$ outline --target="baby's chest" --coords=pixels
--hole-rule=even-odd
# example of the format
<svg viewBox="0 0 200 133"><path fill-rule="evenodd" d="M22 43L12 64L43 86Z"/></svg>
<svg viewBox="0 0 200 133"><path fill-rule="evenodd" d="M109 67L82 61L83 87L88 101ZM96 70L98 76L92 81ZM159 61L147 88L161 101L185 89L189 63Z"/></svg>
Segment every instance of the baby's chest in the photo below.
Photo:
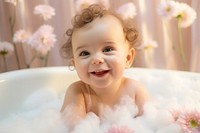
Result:
<svg viewBox="0 0 200 133"><path fill-rule="evenodd" d="M86 103L87 113L92 112L99 116L99 114L105 106L112 108L115 106L122 105L127 103L131 103L135 104L135 93L124 93L118 97L114 100L112 99L114 98L110 98L111 100L106 103L96 100L98 99L92 98L87 100L88 102Z"/></svg>

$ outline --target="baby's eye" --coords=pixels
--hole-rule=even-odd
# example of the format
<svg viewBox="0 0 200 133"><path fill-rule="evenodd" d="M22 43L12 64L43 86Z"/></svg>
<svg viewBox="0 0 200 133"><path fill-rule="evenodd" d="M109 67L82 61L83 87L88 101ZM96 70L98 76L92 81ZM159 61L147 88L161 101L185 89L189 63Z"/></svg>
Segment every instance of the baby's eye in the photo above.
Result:
<svg viewBox="0 0 200 133"><path fill-rule="evenodd" d="M89 55L89 52L85 51L83 51L78 55L81 56L85 56Z"/></svg>
<svg viewBox="0 0 200 133"><path fill-rule="evenodd" d="M110 52L114 50L115 49L111 47L107 47L103 49L103 52Z"/></svg>

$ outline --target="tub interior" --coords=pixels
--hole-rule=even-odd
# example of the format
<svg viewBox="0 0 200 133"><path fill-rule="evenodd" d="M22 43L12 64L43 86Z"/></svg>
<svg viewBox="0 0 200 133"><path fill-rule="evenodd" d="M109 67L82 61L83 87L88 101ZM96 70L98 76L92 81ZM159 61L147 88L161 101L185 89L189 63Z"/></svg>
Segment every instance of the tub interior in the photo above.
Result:
<svg viewBox="0 0 200 133"><path fill-rule="evenodd" d="M0 111L0 119L7 117L7 116L13 112L19 112L22 104L32 93L40 89L47 89L53 91L54 91L59 94L64 92L69 84L79 79L75 71L71 71L66 67L50 67L48 68L43 68L27 69L15 71L4 73L0 75L0 106L3 107ZM199 74L195 73L166 70L137 68L133 68L125 71L125 75L139 80L143 77L147 77L150 75L153 77L159 77L163 76L164 77L169 76L174 77L172 76L177 76L181 77L195 80L200 78Z"/></svg>
<svg viewBox="0 0 200 133"><path fill-rule="evenodd" d="M79 79L75 71L71 71L66 67L49 67L45 68L38 68L19 70L0 74L0 127L1 131L8 133L16 132L17 133L27 132L34 133L42 133L46 132L51 133L64 133L69 132L62 121L62 117L59 111L62 105L63 99L68 85ZM135 133L163 133L167 132L184 133L181 129L181 125L172 122L172 114L170 114L169 109L180 109L187 112L188 109L192 110L195 109L200 117L200 74L198 73L186 72L169 70L137 68L131 68L126 70L124 74L129 77L140 81L144 85L152 99L151 103L145 105L145 111L144 115L137 119L133 119L129 117L130 113L124 112L124 109L119 106L119 110L114 110L104 116L106 121L100 125L96 117L89 114L83 122L79 125L77 127L73 133L78 133L82 132L93 133L98 131L99 133L106 132L113 124L125 124L125 126L129 126L134 129Z"/></svg>
<svg viewBox="0 0 200 133"><path fill-rule="evenodd" d="M53 91L56 93L63 93L66 89L69 84L79 79L75 73L75 71L72 71L68 70L68 67L58 67L56 68L40 68L21 70L4 73L0 75L0 106L3 107L0 111L0 119L6 118L7 117L14 112L16 113L21 111L21 107L23 102L32 94L40 89L48 89L49 91Z"/></svg>

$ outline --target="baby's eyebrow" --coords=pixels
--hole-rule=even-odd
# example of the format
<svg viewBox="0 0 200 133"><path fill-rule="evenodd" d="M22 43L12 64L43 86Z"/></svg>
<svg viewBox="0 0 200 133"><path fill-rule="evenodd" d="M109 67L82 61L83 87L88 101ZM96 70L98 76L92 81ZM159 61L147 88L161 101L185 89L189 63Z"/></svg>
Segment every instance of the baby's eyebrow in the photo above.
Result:
<svg viewBox="0 0 200 133"><path fill-rule="evenodd" d="M113 41L105 41L103 44L107 46L114 46L116 43Z"/></svg>
<svg viewBox="0 0 200 133"><path fill-rule="evenodd" d="M103 43L108 44L115 44L115 42L113 41L106 41Z"/></svg>
<svg viewBox="0 0 200 133"><path fill-rule="evenodd" d="M77 46L79 47L75 48L75 52L76 52L81 49L88 47L88 45L80 45L82 46Z"/></svg>

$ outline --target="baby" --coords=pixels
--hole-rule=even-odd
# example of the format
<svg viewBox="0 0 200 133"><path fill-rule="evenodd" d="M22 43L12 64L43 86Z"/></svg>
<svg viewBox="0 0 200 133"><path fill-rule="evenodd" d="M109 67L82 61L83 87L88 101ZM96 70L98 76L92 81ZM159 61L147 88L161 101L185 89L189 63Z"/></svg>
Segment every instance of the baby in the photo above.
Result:
<svg viewBox="0 0 200 133"><path fill-rule="evenodd" d="M133 28L128 27L128 26L117 14L105 9L99 5L92 5L85 9L79 14L74 17L73 28L66 31L66 33L69 37L67 42L63 45L62 49L70 60L75 68L80 79L80 81L75 82L70 85L67 90L61 111L68 115L64 117L68 123L68 125L73 126L78 122L85 117L87 113L92 112L98 116L100 112L100 105L106 105L112 107L120 102L122 96L130 96L135 104L138 106L139 111L138 115L142 114L143 110L143 105L148 98L148 96L142 85L137 81L123 76L125 69L131 66L135 55L135 51L133 47L137 41L138 35L137 31ZM68 108L68 113L66 113L65 109Z"/></svg>

